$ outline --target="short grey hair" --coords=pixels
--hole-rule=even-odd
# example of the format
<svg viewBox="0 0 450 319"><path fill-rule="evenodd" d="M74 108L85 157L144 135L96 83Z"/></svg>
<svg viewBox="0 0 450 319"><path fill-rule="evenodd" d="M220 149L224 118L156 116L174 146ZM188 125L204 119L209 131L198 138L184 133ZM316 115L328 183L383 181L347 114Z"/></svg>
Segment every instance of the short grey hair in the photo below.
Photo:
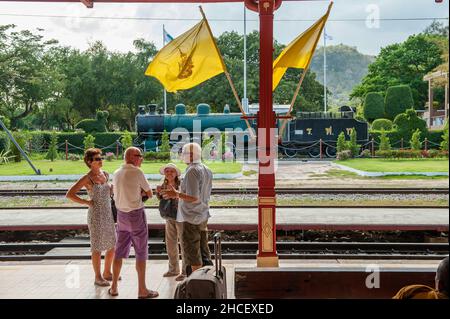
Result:
<svg viewBox="0 0 450 319"><path fill-rule="evenodd" d="M440 262L436 272L436 278L435 278L439 283L439 290L448 294L449 290L449 256L445 258Z"/></svg>
<svg viewBox="0 0 450 319"><path fill-rule="evenodd" d="M192 158L194 163L197 162L201 162L202 150L201 146L197 143L188 143L183 146L182 151L183 154L192 154Z"/></svg>

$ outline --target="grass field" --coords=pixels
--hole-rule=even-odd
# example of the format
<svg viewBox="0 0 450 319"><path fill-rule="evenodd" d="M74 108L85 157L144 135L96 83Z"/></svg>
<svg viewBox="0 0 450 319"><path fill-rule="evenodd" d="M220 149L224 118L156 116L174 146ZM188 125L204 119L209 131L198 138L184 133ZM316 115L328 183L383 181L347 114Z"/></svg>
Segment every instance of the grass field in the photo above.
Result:
<svg viewBox="0 0 450 319"><path fill-rule="evenodd" d="M371 172L449 172L449 159L404 159L400 160L384 159L373 159L369 158L367 159L351 159L344 161L336 161L336 163L356 169Z"/></svg>
<svg viewBox="0 0 450 319"><path fill-rule="evenodd" d="M59 160L52 162L48 160L36 160L32 163L40 170L42 175L74 175L87 173L88 169L83 161L69 161ZM27 162L23 160L21 163L12 163L0 165L0 176L9 176L34 175L34 172ZM232 162L206 162L205 164L216 174L233 173L237 173L242 170L242 166L240 163ZM167 163L163 162L146 162L144 161L142 165L143 171L147 174L159 174L160 167ZM116 161L105 161L103 165L103 169L110 173L114 172L124 161L114 160ZM184 172L186 165L182 163L175 164Z"/></svg>

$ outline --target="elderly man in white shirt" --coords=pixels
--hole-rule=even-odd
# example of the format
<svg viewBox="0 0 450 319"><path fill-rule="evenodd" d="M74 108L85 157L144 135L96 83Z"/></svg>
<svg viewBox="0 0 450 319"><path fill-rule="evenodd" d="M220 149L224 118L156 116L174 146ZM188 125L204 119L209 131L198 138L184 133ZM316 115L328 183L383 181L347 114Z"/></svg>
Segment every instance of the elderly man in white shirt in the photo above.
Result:
<svg viewBox="0 0 450 319"><path fill-rule="evenodd" d="M158 292L147 289L145 280L146 266L146 262L148 258L148 227L142 197L143 192L150 198L152 197L152 190L143 172L140 168L143 158L141 151L135 147L126 148L125 155L125 163L119 169L114 172L113 182L114 198L117 209L117 234L116 251L113 266L113 279L111 287L108 292L112 296L118 296L118 282L123 258L128 258L131 246L133 243L136 259L136 268L138 276L138 299L158 297Z"/></svg>

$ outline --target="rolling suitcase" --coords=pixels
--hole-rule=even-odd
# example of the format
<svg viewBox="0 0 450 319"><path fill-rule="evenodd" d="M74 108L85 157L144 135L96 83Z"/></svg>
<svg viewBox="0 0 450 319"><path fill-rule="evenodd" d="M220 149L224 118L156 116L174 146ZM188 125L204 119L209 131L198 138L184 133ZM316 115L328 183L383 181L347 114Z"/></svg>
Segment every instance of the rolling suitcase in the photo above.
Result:
<svg viewBox="0 0 450 319"><path fill-rule="evenodd" d="M188 277L178 285L175 292L174 299L227 299L226 270L222 265L221 240L220 232L214 235L214 244L215 266L206 266L196 270Z"/></svg>

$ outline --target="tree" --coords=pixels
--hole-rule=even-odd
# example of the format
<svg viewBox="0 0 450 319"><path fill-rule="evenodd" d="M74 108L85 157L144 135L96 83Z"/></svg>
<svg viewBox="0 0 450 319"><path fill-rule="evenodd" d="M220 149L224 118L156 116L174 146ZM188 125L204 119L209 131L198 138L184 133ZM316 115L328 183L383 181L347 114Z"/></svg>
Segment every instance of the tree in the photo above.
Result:
<svg viewBox="0 0 450 319"><path fill-rule="evenodd" d="M46 159L48 159L53 162L57 157L58 155L57 149L57 145L58 137L56 132L53 132L51 136L51 139L48 151L46 157Z"/></svg>
<svg viewBox="0 0 450 319"><path fill-rule="evenodd" d="M416 150L421 150L422 146L422 142L420 140L421 131L418 128L413 134L410 141L411 149Z"/></svg>
<svg viewBox="0 0 450 319"><path fill-rule="evenodd" d="M95 137L89 134L86 136L85 137L83 141L84 147L84 149L85 151L90 148L95 148Z"/></svg>
<svg viewBox="0 0 450 319"><path fill-rule="evenodd" d="M444 23L442 23L438 21L433 21L431 24L424 29L423 33L427 35L434 36L446 37L447 39L449 36L449 25L445 26Z"/></svg>
<svg viewBox="0 0 450 319"><path fill-rule="evenodd" d="M406 85L400 85L396 86L389 87L386 93L385 102L385 112L388 118L392 120L399 114L404 113L406 110L414 107L413 99L410 87Z"/></svg>
<svg viewBox="0 0 450 319"><path fill-rule="evenodd" d="M385 92L391 86L405 84L410 86L413 94L414 106L417 109L422 109L428 97L428 90L427 83L422 80L423 76L442 63L441 49L432 36L421 34L410 36L407 40L402 43L393 44L381 49L379 54L373 63L369 65L369 70L367 74L359 85L355 86L351 94L351 98L357 98L362 99L368 92Z"/></svg>
<svg viewBox="0 0 450 319"><path fill-rule="evenodd" d="M371 122L377 119L385 117L384 116L385 110L383 97L380 93L374 92L369 92L365 97L364 105L363 107L364 117L367 121Z"/></svg>
<svg viewBox="0 0 450 319"><path fill-rule="evenodd" d="M385 131L384 129L385 128L381 129L380 141L379 150L382 151L387 151L391 150L391 147L390 140Z"/></svg>

